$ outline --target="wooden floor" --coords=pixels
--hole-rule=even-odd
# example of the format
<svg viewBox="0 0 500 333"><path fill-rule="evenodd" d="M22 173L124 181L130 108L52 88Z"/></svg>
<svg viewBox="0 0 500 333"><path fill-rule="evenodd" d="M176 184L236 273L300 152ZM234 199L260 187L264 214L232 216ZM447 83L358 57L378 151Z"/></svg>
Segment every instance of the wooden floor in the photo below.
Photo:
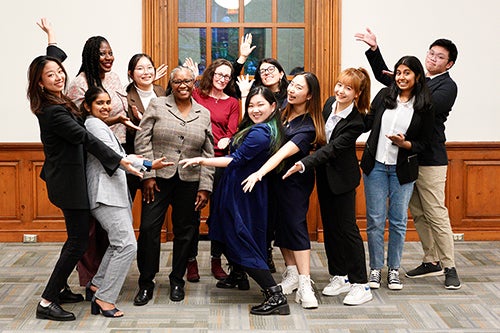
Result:
<svg viewBox="0 0 500 333"><path fill-rule="evenodd" d="M77 320L72 322L58 322L35 319L35 311L39 298L60 251L61 243L40 243L36 244L0 243L0 332L151 332L313 332L318 333L339 332L500 332L500 242L456 242L456 263L463 287L459 290L451 291L444 288L444 276L415 279L403 278L404 288L400 291L390 291L383 282L382 288L373 292L374 300L361 306L351 307L342 305L342 297L326 297L321 295L321 290L328 282L325 254L322 243L313 243L312 262L312 275L320 304L317 310L304 310L294 302L294 294L289 297L291 316L249 316L249 306L261 302L262 296L260 290L252 280L250 291L215 289L215 279L209 275L209 243L202 240L198 259L202 277L200 283L186 283L186 299L178 303L171 302L168 297L169 289L168 281L171 259L171 243L162 244L161 271L157 276L157 288L153 299L148 305L141 307L132 306L132 300L137 290L136 280L139 275L134 261L118 301L119 308L125 312L124 318L112 319L91 315L89 302L64 306L75 313ZM419 242L408 242L405 247L402 265L402 273L415 267L420 263L422 252ZM77 285L77 276L75 271L70 280L74 291L83 292L83 288ZM275 250L276 262L280 271L284 265L279 251ZM280 272L274 274L277 281L281 280Z"/></svg>

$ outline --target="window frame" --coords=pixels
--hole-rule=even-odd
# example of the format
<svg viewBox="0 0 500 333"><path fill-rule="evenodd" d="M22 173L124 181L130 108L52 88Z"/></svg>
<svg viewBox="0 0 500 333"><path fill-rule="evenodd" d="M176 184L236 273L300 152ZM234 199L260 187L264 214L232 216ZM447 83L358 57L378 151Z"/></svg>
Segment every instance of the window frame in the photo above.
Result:
<svg viewBox="0 0 500 333"><path fill-rule="evenodd" d="M277 34L278 28L304 28L304 69L315 73L320 81L322 89L322 97L327 98L333 91L333 81L340 67L340 24L341 0L332 0L304 1L304 22L251 22L242 24L238 22L211 22L211 0L206 0L206 14L207 22L178 22L178 0L143 0L143 51L152 56L157 66L165 62L171 70L178 65L178 28L238 28L240 39L244 32L245 28L272 28L272 34L272 57L276 58L278 45L277 40ZM211 33L207 29L207 66L211 60L212 42ZM277 21L277 0L272 0L272 21ZM168 81L168 76L158 82L165 87ZM238 16L243 20L244 12L239 10ZM243 5L244 0L240 0L240 6Z"/></svg>

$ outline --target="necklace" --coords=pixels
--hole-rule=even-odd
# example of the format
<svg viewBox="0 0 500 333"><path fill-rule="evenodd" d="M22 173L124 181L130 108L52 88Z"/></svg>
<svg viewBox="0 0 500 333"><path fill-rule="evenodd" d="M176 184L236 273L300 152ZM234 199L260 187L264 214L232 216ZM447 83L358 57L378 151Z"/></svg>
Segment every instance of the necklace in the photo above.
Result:
<svg viewBox="0 0 500 333"><path fill-rule="evenodd" d="M212 92L208 95L211 97L215 99L215 103L217 104L219 100L225 96L224 92L222 92L217 96L213 91L212 89Z"/></svg>

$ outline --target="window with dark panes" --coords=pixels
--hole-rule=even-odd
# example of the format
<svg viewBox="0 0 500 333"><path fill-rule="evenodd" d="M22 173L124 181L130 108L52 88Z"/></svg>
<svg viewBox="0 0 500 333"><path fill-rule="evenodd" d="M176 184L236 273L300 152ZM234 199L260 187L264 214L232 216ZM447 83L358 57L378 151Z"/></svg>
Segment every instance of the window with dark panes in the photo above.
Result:
<svg viewBox="0 0 500 333"><path fill-rule="evenodd" d="M268 57L276 58L283 66L289 75L300 69L304 70L307 48L304 47L306 35L305 31L308 23L305 16L305 0L183 0L178 2L177 26L178 30L178 61L181 65L186 57L190 57L199 64L200 73L204 70L209 63L218 58L234 61L238 58L241 38L244 34L251 33L253 37L253 45L257 46L247 60L244 67L244 73L253 75L260 59Z"/></svg>

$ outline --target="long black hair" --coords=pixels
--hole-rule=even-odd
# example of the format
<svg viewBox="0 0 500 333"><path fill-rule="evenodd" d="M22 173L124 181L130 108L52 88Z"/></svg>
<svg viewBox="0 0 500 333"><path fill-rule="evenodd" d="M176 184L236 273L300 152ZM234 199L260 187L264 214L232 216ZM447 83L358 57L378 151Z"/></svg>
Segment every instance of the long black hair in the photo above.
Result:
<svg viewBox="0 0 500 333"><path fill-rule="evenodd" d="M28 71L28 82L27 97L30 103L30 109L35 114L39 114L45 106L52 105L61 105L77 116L81 115L77 107L64 93L58 96L44 89L40 84L45 66L50 62L54 62L61 68L65 75L65 80L64 84L66 89L68 78L67 73L60 59L53 57L43 55L45 56L39 56L34 59L30 65Z"/></svg>
<svg viewBox="0 0 500 333"><path fill-rule="evenodd" d="M268 125L271 132L270 153L271 155L278 151L282 144L285 136L283 126L281 120L281 115L274 93L268 88L264 86L258 86L258 87L251 89L247 97L245 104L245 110L247 110L238 127L238 132L233 137L233 142L236 147L241 145L249 131L255 124L249 116L249 105L252 97L256 95L262 95L269 104L275 103L275 108L264 123Z"/></svg>
<svg viewBox="0 0 500 333"><path fill-rule="evenodd" d="M431 104L431 98L429 90L427 86L424 69L420 61L415 56L404 56L394 65L394 72L395 74L399 65L406 65L415 75L415 84L411 92L411 97L415 97L413 107L416 112L420 112L428 110ZM384 106L388 109L395 109L397 106L397 98L400 94L401 90L396 83L396 76L394 73L394 79L384 100Z"/></svg>
<svg viewBox="0 0 500 333"><path fill-rule="evenodd" d="M105 37L99 36L93 36L88 39L85 44L82 53L82 63L78 73L79 74L83 72L85 74L88 86L89 87L93 86L97 86L102 87L102 81L100 75L101 71L100 62L100 47L103 42L109 44Z"/></svg>

